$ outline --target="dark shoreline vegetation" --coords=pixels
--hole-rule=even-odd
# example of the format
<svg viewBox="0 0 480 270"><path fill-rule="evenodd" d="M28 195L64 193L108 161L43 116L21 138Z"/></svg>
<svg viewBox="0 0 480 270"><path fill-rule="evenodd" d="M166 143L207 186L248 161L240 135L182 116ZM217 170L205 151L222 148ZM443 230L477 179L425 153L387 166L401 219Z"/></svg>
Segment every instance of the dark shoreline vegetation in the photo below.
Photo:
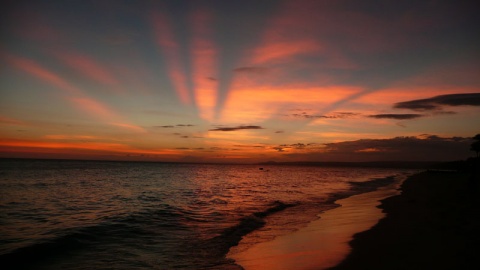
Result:
<svg viewBox="0 0 480 270"><path fill-rule="evenodd" d="M478 256L478 247L480 243L480 180L479 167L471 167L466 171L426 171L411 176L403 184L401 188L402 194L382 200L380 207L387 215L369 230L356 234L350 244L352 251L344 261L329 270L370 269L480 269L480 260ZM475 162L475 159L470 159L467 164Z"/></svg>

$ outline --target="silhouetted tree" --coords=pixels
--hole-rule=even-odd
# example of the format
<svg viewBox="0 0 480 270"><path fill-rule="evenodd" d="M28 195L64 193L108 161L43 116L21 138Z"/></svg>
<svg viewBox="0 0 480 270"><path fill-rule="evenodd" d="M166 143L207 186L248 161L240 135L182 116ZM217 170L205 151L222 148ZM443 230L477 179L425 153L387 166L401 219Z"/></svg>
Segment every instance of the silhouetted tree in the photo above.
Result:
<svg viewBox="0 0 480 270"><path fill-rule="evenodd" d="M480 134L478 134L473 137L474 141L475 140L471 145L470 151L471 150L476 152L477 159L479 157L480 147Z"/></svg>

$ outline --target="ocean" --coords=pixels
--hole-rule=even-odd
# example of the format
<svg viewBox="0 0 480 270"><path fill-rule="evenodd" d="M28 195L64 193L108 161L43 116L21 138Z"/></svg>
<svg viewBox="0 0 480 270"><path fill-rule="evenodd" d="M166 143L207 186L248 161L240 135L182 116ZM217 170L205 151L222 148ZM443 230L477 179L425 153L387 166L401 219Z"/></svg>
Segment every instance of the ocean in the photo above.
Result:
<svg viewBox="0 0 480 270"><path fill-rule="evenodd" d="M410 174L411 170L389 169L300 166L254 165L175 164L169 163L93 161L0 159L0 261L12 269L243 269L228 257L230 248L236 245L239 252L251 246L297 230L318 218L319 213L336 207L335 200L355 194L366 192L391 183Z"/></svg>

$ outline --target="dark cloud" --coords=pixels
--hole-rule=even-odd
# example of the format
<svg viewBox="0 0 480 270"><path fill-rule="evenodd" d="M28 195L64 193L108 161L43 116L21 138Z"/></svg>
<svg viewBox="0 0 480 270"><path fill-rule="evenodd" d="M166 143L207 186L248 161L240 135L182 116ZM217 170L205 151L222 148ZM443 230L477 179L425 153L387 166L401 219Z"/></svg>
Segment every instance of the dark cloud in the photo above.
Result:
<svg viewBox="0 0 480 270"><path fill-rule="evenodd" d="M280 134L285 132L282 130L278 130L280 131L275 131L276 134Z"/></svg>
<svg viewBox="0 0 480 270"><path fill-rule="evenodd" d="M210 131L235 131L240 130L257 129L264 129L260 126L250 125L246 126L242 126L230 127L220 127L213 129L208 130Z"/></svg>
<svg viewBox="0 0 480 270"><path fill-rule="evenodd" d="M176 124L178 125L173 126L175 125L167 125L157 126L153 126L156 128L168 128L183 127L192 127L195 125L189 124Z"/></svg>
<svg viewBox="0 0 480 270"><path fill-rule="evenodd" d="M294 113L289 115L285 115L288 116L297 118L314 119L322 118L329 119L342 119L352 117L358 115L358 113L346 112L336 112L326 115L320 115L308 114L307 112L303 112L301 113Z"/></svg>
<svg viewBox="0 0 480 270"><path fill-rule="evenodd" d="M303 149L311 149L313 148L311 147L316 145L316 143L310 143L306 144L302 143L297 143L293 144L284 144L277 146L271 148L279 152L284 152L288 149L298 149L296 150Z"/></svg>
<svg viewBox="0 0 480 270"><path fill-rule="evenodd" d="M480 106L480 93L466 93L464 94L453 94L436 96L431 98L415 100L408 101L396 103L393 108L405 109L409 109L419 111L437 110L441 110L445 106Z"/></svg>
<svg viewBox="0 0 480 270"><path fill-rule="evenodd" d="M472 155L470 150L471 138L455 137L445 138L434 135L424 134L417 137L398 137L387 139L364 139L358 140L324 144L322 148L319 147L311 149L314 151L307 151L300 153L287 153L286 155L299 160L332 161L447 161L464 159Z"/></svg>
<svg viewBox="0 0 480 270"><path fill-rule="evenodd" d="M377 114L375 115L369 115L368 117L379 119L391 119L404 120L413 119L425 116L421 114Z"/></svg>
<svg viewBox="0 0 480 270"><path fill-rule="evenodd" d="M247 148L265 148L265 146L261 145L233 145L234 147Z"/></svg>
<svg viewBox="0 0 480 270"><path fill-rule="evenodd" d="M270 69L263 67L256 67L250 66L252 67L242 67L236 68L233 70L234 72L243 73L249 73L262 74L268 71Z"/></svg>

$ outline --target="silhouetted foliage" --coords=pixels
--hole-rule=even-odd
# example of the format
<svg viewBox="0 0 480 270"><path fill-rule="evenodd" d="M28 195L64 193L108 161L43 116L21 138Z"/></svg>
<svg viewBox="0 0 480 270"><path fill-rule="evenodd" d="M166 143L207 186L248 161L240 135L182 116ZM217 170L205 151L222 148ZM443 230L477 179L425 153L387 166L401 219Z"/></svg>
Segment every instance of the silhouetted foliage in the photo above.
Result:
<svg viewBox="0 0 480 270"><path fill-rule="evenodd" d="M470 150L475 151L477 158L479 157L480 147L480 134L478 134L473 137L473 139L476 141L472 143L471 146Z"/></svg>

